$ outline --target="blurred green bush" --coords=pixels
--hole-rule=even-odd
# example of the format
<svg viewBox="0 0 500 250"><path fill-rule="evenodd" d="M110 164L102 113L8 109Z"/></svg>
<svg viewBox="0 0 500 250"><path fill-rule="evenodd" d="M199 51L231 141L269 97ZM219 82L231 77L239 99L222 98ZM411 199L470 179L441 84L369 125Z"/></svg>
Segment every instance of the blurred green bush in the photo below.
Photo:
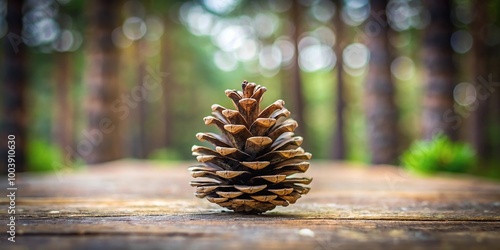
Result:
<svg viewBox="0 0 500 250"><path fill-rule="evenodd" d="M474 167L477 161L474 151L470 145L462 143L454 142L442 134L438 134L430 141L417 141L413 143L407 151L402 154L401 161L405 168L411 171L422 174L430 174L442 171L445 172L452 172L461 173L470 172Z"/></svg>
<svg viewBox="0 0 500 250"><path fill-rule="evenodd" d="M56 171L60 170L63 166L63 155L60 149L55 145L46 142L42 140L38 140L28 140L27 149L28 156L27 159L28 169L29 171L44 172Z"/></svg>

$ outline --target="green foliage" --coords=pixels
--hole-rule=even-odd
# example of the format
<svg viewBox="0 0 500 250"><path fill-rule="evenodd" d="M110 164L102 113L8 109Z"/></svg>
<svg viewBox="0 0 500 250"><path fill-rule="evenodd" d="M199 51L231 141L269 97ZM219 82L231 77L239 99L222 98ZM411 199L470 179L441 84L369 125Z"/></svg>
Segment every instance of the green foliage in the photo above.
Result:
<svg viewBox="0 0 500 250"><path fill-rule="evenodd" d="M165 148L161 148L152 152L148 157L148 158L152 160L167 161L178 161L182 160L182 157L176 149Z"/></svg>
<svg viewBox="0 0 500 250"><path fill-rule="evenodd" d="M468 172L473 168L476 162L476 157L472 148L467 144L453 142L444 135L438 134L430 141L418 141L412 144L408 150L401 156L402 163L404 167L414 172L425 174L431 174L439 171L450 172Z"/></svg>
<svg viewBox="0 0 500 250"><path fill-rule="evenodd" d="M47 172L58 171L62 166L63 159L63 155L60 149L56 146L46 142L42 140L28 140L27 151L28 156L27 161L29 171L43 172Z"/></svg>

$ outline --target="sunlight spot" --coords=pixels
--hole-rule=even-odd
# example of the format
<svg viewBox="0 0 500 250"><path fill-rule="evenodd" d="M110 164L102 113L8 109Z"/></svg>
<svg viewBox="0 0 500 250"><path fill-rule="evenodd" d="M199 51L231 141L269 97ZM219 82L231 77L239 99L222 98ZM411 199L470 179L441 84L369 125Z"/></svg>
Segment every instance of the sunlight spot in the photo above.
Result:
<svg viewBox="0 0 500 250"><path fill-rule="evenodd" d="M394 76L400 80L406 81L411 79L414 75L415 66L413 62L410 58L405 56L403 56L396 58L391 64L391 72Z"/></svg>
<svg viewBox="0 0 500 250"><path fill-rule="evenodd" d="M272 46L264 46L261 50L259 56L259 63L262 67L263 68L267 70L274 70L278 68L281 64L281 53L280 49L276 46L274 45L270 45Z"/></svg>
<svg viewBox="0 0 500 250"><path fill-rule="evenodd" d="M343 67L343 70L348 74L352 76L354 76L358 77L363 75L367 72L367 68L366 67L355 69L354 69L347 67Z"/></svg>
<svg viewBox="0 0 500 250"><path fill-rule="evenodd" d="M344 64L348 67L352 69L359 69L366 66L368 64L369 56L369 52L368 48L364 45L360 43L354 43L349 45L344 49L343 54L343 58Z"/></svg>
<svg viewBox="0 0 500 250"><path fill-rule="evenodd" d="M197 5L190 8L185 15L185 21L191 33L198 36L209 35L211 31L214 21L215 23L215 18L211 13L206 12L201 6Z"/></svg>
<svg viewBox="0 0 500 250"><path fill-rule="evenodd" d="M415 15L416 11L412 8L408 2L402 1L390 1L387 7L387 17L392 28L397 31L403 31L409 29L411 26L411 17Z"/></svg>
<svg viewBox="0 0 500 250"><path fill-rule="evenodd" d="M286 11L289 10L292 4L292 1L286 0L268 0L267 2L269 6L270 9L274 12L281 13Z"/></svg>
<svg viewBox="0 0 500 250"><path fill-rule="evenodd" d="M343 21L347 24L351 26L356 26L361 24L362 23L369 17L370 13L370 7L368 3L367 5L367 1L361 0L363 1L348 1L346 5L342 10L341 17Z"/></svg>
<svg viewBox="0 0 500 250"><path fill-rule="evenodd" d="M203 3L209 10L219 14L225 14L230 12L236 8L240 1L238 0L203 0Z"/></svg>
<svg viewBox="0 0 500 250"><path fill-rule="evenodd" d="M459 31L454 32L451 37L451 43L453 50L459 53L463 54L467 52L472 48L473 40L472 36L471 35L468 31L463 30L459 30Z"/></svg>
<svg viewBox="0 0 500 250"><path fill-rule="evenodd" d="M160 39L164 32L164 27L162 21L159 17L153 16L149 16L151 17L147 17L145 23L146 23L147 31L145 38L150 41L155 41L159 39Z"/></svg>
<svg viewBox="0 0 500 250"><path fill-rule="evenodd" d="M265 38L270 37L276 30L277 29L277 25L279 22L279 18L275 15L271 13L263 14L264 13L260 13L255 16L253 23L254 25L254 30L255 30L258 37Z"/></svg>
<svg viewBox="0 0 500 250"><path fill-rule="evenodd" d="M81 33L75 30L73 30L71 31L74 39L74 41L71 48L68 50L73 51L74 51L78 50L81 46L83 42L83 37L82 39Z"/></svg>
<svg viewBox="0 0 500 250"><path fill-rule="evenodd" d="M368 4L368 0L352 0L348 1L345 1L347 6L349 6L351 8L360 8Z"/></svg>
<svg viewBox="0 0 500 250"><path fill-rule="evenodd" d="M301 229L299 231L299 235L307 237L314 237L315 235L314 231L311 231L313 230L306 228Z"/></svg>
<svg viewBox="0 0 500 250"><path fill-rule="evenodd" d="M125 20L125 21L122 27L123 33L128 39L132 40L136 40L140 39L146 34L147 30L147 28L145 23L142 18L136 17L130 17Z"/></svg>
<svg viewBox="0 0 500 250"><path fill-rule="evenodd" d="M335 35L331 29L326 26L321 26L312 32L312 36L313 35L320 40L320 42L324 44L325 45L331 46L333 47L335 45L336 39Z"/></svg>
<svg viewBox="0 0 500 250"><path fill-rule="evenodd" d="M218 47L222 50L230 52L235 50L241 46L242 46L243 42L245 38L245 30L240 26L235 25L231 25L222 29L220 33L219 34L215 36L215 42Z"/></svg>
<svg viewBox="0 0 500 250"><path fill-rule="evenodd" d="M300 50L299 55L299 65L301 69L307 72L312 72L324 69L331 69L335 66L336 62L336 57L331 47L323 45L310 45Z"/></svg>
<svg viewBox="0 0 500 250"><path fill-rule="evenodd" d="M23 33L23 41L30 45L40 45L40 44L54 41L56 39L60 32L58 23L53 19L49 18L44 18L33 25L27 25L32 27L31 32L34 32L26 36ZM25 40L31 40L28 42Z"/></svg>
<svg viewBox="0 0 500 250"><path fill-rule="evenodd" d="M336 7L334 3L330 1L326 0L322 0L313 5L311 9L313 15L316 20L323 22L327 22L334 16L336 9Z"/></svg>
<svg viewBox="0 0 500 250"><path fill-rule="evenodd" d="M305 33L305 34L300 40L298 44L298 48L300 52L301 51L307 47L315 45L320 45L320 41L315 37L309 35L309 33Z"/></svg>
<svg viewBox="0 0 500 250"><path fill-rule="evenodd" d="M232 53L230 53L223 51L217 51L214 55L214 62L219 69L229 72L229 71L233 71L237 68L238 64L237 60L236 59Z"/></svg>
<svg viewBox="0 0 500 250"><path fill-rule="evenodd" d="M117 47L121 48L125 48L129 47L132 43L132 40L128 39L123 33L122 29L121 28L117 28L112 32L111 37L113 42Z"/></svg>
<svg viewBox="0 0 500 250"><path fill-rule="evenodd" d="M470 7L464 4L461 4L454 9L455 17L457 20L464 24L468 24L472 22L474 18L472 11Z"/></svg>
<svg viewBox="0 0 500 250"><path fill-rule="evenodd" d="M476 101L477 97L476 87L472 84L467 82L461 82L463 83L459 83L454 89L453 93L455 101L459 104L463 106L468 106L472 104Z"/></svg>
<svg viewBox="0 0 500 250"><path fill-rule="evenodd" d="M241 61L248 61L253 59L256 58L258 50L259 50L259 46L258 42L252 39L245 39L242 44L236 51L236 57Z"/></svg>
<svg viewBox="0 0 500 250"><path fill-rule="evenodd" d="M59 38L52 43L52 47L57 51L60 52L64 52L69 51L72 47L75 39L74 38L72 32L68 30L65 30L60 33Z"/></svg>
<svg viewBox="0 0 500 250"><path fill-rule="evenodd" d="M283 65L287 65L291 63L294 57L295 51L295 47L294 45L288 37L280 37L275 41L274 45L278 47L280 49L281 53L281 60Z"/></svg>

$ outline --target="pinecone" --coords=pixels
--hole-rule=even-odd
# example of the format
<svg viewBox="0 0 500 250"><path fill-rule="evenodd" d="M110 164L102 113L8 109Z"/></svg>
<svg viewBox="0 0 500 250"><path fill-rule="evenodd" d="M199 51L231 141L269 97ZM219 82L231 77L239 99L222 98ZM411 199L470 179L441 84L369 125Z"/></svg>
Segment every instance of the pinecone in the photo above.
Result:
<svg viewBox="0 0 500 250"><path fill-rule="evenodd" d="M266 88L256 84L244 81L242 85L242 91L226 90L226 94L233 102L237 110L228 109L217 104L212 105L213 114L204 118L205 125L215 125L221 130L222 135L211 133L199 133L195 136L201 141L207 141L215 146L215 150L201 146L192 146L192 153L202 165L193 166L189 168L193 177L206 177L204 181L191 181L191 186L196 187L195 197L205 198L209 201L236 212L261 213L273 209L277 206L287 206L308 192L310 188L300 184L309 184L313 179L302 177L293 177L297 173L304 173L309 167L309 160L312 155L304 151L300 146L303 140L301 136L294 136L293 132L299 124L294 120L287 117L291 114L284 106L284 100L278 100L261 111L259 105Z"/></svg>

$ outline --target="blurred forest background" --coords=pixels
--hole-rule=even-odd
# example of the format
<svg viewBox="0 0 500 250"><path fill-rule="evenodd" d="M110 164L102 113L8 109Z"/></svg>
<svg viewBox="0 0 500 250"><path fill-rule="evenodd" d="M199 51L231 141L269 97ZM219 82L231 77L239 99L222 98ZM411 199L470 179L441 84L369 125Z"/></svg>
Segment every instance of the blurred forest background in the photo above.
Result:
<svg viewBox="0 0 500 250"><path fill-rule="evenodd" d="M445 160L463 151L473 157L474 168L459 170L500 178L500 1L444 0L271 0L267 1L223 0L157 1L63 0L0 0L1 74L1 117L2 159L7 155L6 138L10 133L16 136L17 170L52 171L123 158L167 160L192 160L190 148L197 132L211 130L203 124L202 117L209 115L211 103L232 106L224 94L225 89L238 89L244 79L268 87L264 105L282 98L299 124L297 133L305 138L305 147L316 159L330 159L379 164L400 164L402 152L433 150L426 142L444 137ZM430 158L424 154L414 159L419 163Z"/></svg>

